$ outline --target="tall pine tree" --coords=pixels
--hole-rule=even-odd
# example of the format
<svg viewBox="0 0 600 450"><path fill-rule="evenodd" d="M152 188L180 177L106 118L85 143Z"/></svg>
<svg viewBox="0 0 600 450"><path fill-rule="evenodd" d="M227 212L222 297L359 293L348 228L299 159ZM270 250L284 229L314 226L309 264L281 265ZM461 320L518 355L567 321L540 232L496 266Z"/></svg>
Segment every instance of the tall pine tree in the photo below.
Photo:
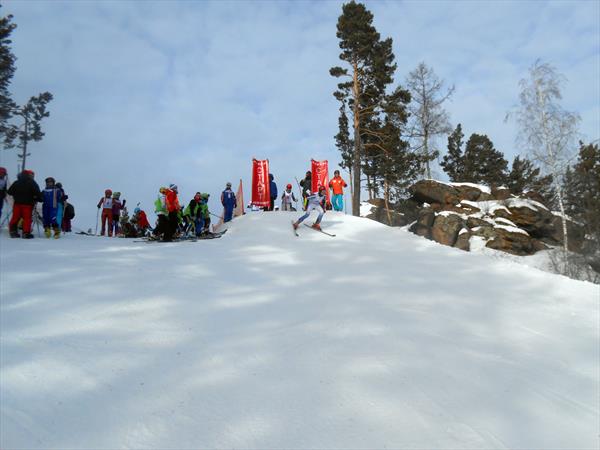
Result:
<svg viewBox="0 0 600 450"><path fill-rule="evenodd" d="M513 161L510 173L508 175L506 183L512 193L517 195L529 191L534 191L541 195L548 206L552 205L552 175L540 176L540 168L535 166L529 159L516 156Z"/></svg>
<svg viewBox="0 0 600 450"><path fill-rule="evenodd" d="M330 69L330 74L335 77L345 77L349 80L339 83L334 95L348 111L352 121L353 133L352 168L353 188L352 214L358 216L360 212L361 179L364 141L369 134L377 133L374 129L368 129L380 112L386 88L393 80L393 74L396 68L392 47L392 42L390 38L382 40L373 25L373 14L362 4L352 1L342 6L342 12L337 23L337 34L341 51L340 59L347 64L346 68L336 66Z"/></svg>
<svg viewBox="0 0 600 450"><path fill-rule="evenodd" d="M565 178L565 209L567 213L578 221L584 224L588 236L592 237L592 241L595 242L595 249L600 252L600 152L598 144L590 144L586 145L580 141L580 147L577 161L573 167L568 169Z"/></svg>
<svg viewBox="0 0 600 450"><path fill-rule="evenodd" d="M459 123L448 139L448 146L447 144L448 151L440 164L443 169L449 177L451 181L458 182L463 180L464 167L463 158L463 149L462 151L464 133L463 135L461 124Z"/></svg>
<svg viewBox="0 0 600 450"><path fill-rule="evenodd" d="M16 58L12 52L10 37L17 24L12 23L12 14L4 17L0 18L0 139L4 139L4 135L6 131L7 120L11 117L15 105L8 89L15 72L15 64Z"/></svg>
<svg viewBox="0 0 600 450"><path fill-rule="evenodd" d="M473 133L470 137L466 145L463 161L464 166L463 181L475 183L481 183L489 185L501 185L505 183L507 178L507 169L508 163L501 152L495 149L492 141L485 135L481 135Z"/></svg>

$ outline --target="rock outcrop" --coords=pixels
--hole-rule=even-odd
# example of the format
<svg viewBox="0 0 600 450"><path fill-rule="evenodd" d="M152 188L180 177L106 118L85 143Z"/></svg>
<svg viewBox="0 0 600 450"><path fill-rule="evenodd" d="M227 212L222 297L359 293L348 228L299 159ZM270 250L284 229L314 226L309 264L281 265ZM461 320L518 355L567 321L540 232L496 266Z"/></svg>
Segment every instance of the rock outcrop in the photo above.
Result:
<svg viewBox="0 0 600 450"><path fill-rule="evenodd" d="M489 187L468 183L445 183L433 180L421 180L409 188L412 197L400 205L390 205L390 214L393 218L393 225L398 226L410 225L409 231L442 244L455 247L468 252L471 248L471 238L478 239L477 245L494 249L517 255L529 255L552 246L562 245L563 238L561 217L544 205L542 197L534 192L528 192L518 197L514 195L505 187ZM572 251L579 251L584 244L583 227L569 219L568 223L569 247ZM371 201L374 206L367 217L388 224L388 213L381 200Z"/></svg>

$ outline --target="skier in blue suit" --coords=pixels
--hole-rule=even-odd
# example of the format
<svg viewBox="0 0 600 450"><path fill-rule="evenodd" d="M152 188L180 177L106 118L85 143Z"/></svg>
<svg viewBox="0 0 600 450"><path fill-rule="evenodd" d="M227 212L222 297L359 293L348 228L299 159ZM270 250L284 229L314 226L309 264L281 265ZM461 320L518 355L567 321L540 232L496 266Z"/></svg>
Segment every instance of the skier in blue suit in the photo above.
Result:
<svg viewBox="0 0 600 450"><path fill-rule="evenodd" d="M55 186L55 180L52 176L45 179L46 186L42 193L43 199L43 224L46 237L49 238L51 234L50 226L54 231L54 238L60 238L60 228L58 225L57 218L59 205L62 201L62 189Z"/></svg>
<svg viewBox="0 0 600 450"><path fill-rule="evenodd" d="M226 185L226 189L222 193L221 198L221 202L224 208L224 222L228 222L232 220L233 209L237 207L237 202L235 194L231 190L232 185L229 181Z"/></svg>

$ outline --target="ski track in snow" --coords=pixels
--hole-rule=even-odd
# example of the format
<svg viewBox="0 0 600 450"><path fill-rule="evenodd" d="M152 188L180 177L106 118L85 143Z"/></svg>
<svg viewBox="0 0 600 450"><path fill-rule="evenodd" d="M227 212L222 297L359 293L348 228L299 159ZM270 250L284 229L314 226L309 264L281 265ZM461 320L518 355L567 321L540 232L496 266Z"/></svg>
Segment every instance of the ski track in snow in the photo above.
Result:
<svg viewBox="0 0 600 450"><path fill-rule="evenodd" d="M300 226L298 239L290 231L290 223L299 213L251 213L234 221L222 239L150 245L124 240L71 235L59 240L10 240L4 229L0 238L0 448L266 448L559 449L597 449L600 443L599 287L484 255L462 252L365 219L327 212L322 225L335 239Z"/></svg>

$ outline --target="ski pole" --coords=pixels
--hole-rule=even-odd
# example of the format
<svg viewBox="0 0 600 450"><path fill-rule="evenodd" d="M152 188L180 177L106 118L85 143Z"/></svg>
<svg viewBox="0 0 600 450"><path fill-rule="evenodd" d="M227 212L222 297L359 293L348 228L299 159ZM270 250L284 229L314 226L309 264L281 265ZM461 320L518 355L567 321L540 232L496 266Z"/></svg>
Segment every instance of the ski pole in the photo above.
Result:
<svg viewBox="0 0 600 450"><path fill-rule="evenodd" d="M95 235L99 234L98 233L98 223L100 211L100 207L99 209L98 207L97 212L96 224L95 231Z"/></svg>

